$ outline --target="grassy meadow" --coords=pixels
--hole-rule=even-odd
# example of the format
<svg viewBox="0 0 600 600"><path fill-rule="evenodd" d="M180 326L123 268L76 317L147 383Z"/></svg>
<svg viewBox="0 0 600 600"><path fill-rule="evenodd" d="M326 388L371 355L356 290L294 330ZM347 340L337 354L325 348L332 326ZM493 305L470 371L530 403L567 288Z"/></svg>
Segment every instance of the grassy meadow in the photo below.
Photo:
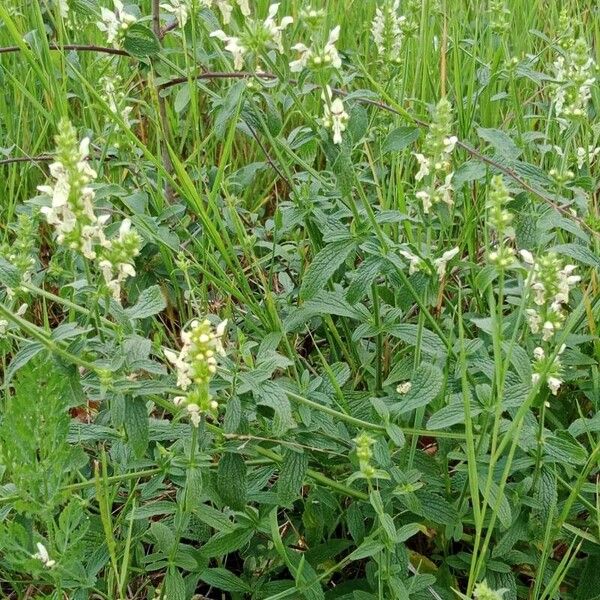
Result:
<svg viewBox="0 0 600 600"><path fill-rule="evenodd" d="M12 600L441 600L599 600L600 591L600 7L588 0L280 0L1 0L0 19L0 597Z"/></svg>

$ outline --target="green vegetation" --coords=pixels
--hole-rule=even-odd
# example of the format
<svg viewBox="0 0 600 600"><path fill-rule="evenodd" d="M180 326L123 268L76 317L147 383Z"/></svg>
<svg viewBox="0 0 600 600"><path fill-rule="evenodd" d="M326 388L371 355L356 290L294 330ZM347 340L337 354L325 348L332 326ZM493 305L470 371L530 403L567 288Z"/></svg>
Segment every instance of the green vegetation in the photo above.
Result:
<svg viewBox="0 0 600 600"><path fill-rule="evenodd" d="M600 13L594 0L555 2L508 0L332 0L328 2L243 0L2 0L0 9L0 598L93 600L222 598L268 600L471 599L600 599L600 86Z"/></svg>

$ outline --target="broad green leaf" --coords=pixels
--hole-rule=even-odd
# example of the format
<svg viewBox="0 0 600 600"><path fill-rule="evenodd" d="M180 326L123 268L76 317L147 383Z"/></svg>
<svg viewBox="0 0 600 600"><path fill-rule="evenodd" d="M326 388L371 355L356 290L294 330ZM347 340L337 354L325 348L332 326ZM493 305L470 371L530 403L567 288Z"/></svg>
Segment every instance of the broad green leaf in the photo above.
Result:
<svg viewBox="0 0 600 600"><path fill-rule="evenodd" d="M124 424L128 440L136 456L140 457L144 455L149 442L148 427L148 415L144 400L136 399L127 398L125 406L125 420Z"/></svg>
<svg viewBox="0 0 600 600"><path fill-rule="evenodd" d="M159 286L155 285L144 290L140 295L135 305L125 310L125 312L130 319L141 319L149 317L159 313L166 308L166 300Z"/></svg>
<svg viewBox="0 0 600 600"><path fill-rule="evenodd" d="M217 475L217 489L221 498L225 504L237 510L243 509L246 503L247 487L247 469L243 458L241 455L231 452L225 452L219 461Z"/></svg>
<svg viewBox="0 0 600 600"><path fill-rule="evenodd" d="M518 148L512 139L503 131L497 129L480 127L477 130L478 135L487 142L492 145L497 154L506 159L516 160L522 153L522 150Z"/></svg>
<svg viewBox="0 0 600 600"><path fill-rule="evenodd" d="M324 289L328 281L340 266L344 263L355 247L355 242L351 239L335 242L326 245L315 257L312 262L304 274L300 291L300 298L306 300L313 298L319 291Z"/></svg>
<svg viewBox="0 0 600 600"><path fill-rule="evenodd" d="M288 448L285 451L279 477L277 484L277 492L278 502L281 506L290 507L299 496L306 471L308 467L308 459L305 453Z"/></svg>
<svg viewBox="0 0 600 600"><path fill-rule="evenodd" d="M587 450L566 432L560 432L558 433L545 436L544 441L544 446L545 454L549 462L555 462L581 465L586 463L588 455Z"/></svg>
<svg viewBox="0 0 600 600"><path fill-rule="evenodd" d="M19 270L2 257L0 257L0 283L10 289L15 289L20 285L21 281Z"/></svg>
<svg viewBox="0 0 600 600"><path fill-rule="evenodd" d="M600 258L587 247L579 244L569 243L571 244L564 244L555 246L549 249L548 251L567 256L583 264L599 269L600 267Z"/></svg>
<svg viewBox="0 0 600 600"><path fill-rule="evenodd" d="M250 592L251 588L240 578L225 568L210 568L203 571L200 575L200 579L207 584L219 590L227 592Z"/></svg>
<svg viewBox="0 0 600 600"><path fill-rule="evenodd" d="M429 363L424 363L418 367L411 379L411 389L401 400L392 405L391 409L391 413L395 415L399 415L427 405L436 398L442 389L444 378L440 369L436 366Z"/></svg>
<svg viewBox="0 0 600 600"><path fill-rule="evenodd" d="M160 52L160 44L156 36L152 30L140 23L135 23L128 28L123 44L123 48L130 54L135 57L140 59L154 56Z"/></svg>
<svg viewBox="0 0 600 600"><path fill-rule="evenodd" d="M418 127L402 126L404 127L399 127L391 131L384 142L382 148L382 153L398 152L405 149L411 144L418 139L420 135L420 131Z"/></svg>

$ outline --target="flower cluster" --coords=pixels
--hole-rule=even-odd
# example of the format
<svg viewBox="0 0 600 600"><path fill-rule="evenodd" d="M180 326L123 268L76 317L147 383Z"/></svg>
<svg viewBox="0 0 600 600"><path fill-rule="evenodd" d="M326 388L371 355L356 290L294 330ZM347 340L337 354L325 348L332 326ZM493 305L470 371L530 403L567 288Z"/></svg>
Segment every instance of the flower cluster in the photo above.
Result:
<svg viewBox="0 0 600 600"><path fill-rule="evenodd" d="M313 47L309 47L302 43L295 44L292 49L299 52L299 58L289 63L290 70L293 72L300 72L306 68L314 70L318 70L331 67L338 69L342 66L341 58L336 48L336 44L339 39L340 31L340 27L338 26L331 30L328 39L324 45L315 44Z"/></svg>
<svg viewBox="0 0 600 600"><path fill-rule="evenodd" d="M346 129L349 119L349 115L345 110L343 102L340 97L333 98L331 87L327 86L322 94L322 99L324 103L324 114L321 122L324 128L332 131L333 144L341 144L342 140L342 134Z"/></svg>
<svg viewBox="0 0 600 600"><path fill-rule="evenodd" d="M552 394L556 396L563 382L562 377L562 366L560 361L560 357L566 346L563 344L554 360L550 362L549 356L547 357L543 348L537 346L534 350L534 358L532 380L532 385L537 385L544 377L546 383Z"/></svg>
<svg viewBox="0 0 600 600"><path fill-rule="evenodd" d="M363 431L359 436L354 439L356 446L356 453L359 463L360 472L365 479L370 479L377 473L371 462L373 455L372 447L376 441Z"/></svg>
<svg viewBox="0 0 600 600"><path fill-rule="evenodd" d="M188 0L169 0L169 3L160 4L160 7L167 12L173 15L179 27L183 28L186 24L189 16L189 9L190 9Z"/></svg>
<svg viewBox="0 0 600 600"><path fill-rule="evenodd" d="M110 240L106 240L101 251L101 258L99 265L107 285L113 296L118 301L121 294L121 284L129 277L134 277L136 273L133 263L134 259L139 253L141 243L141 239L139 235L136 231L131 229L131 221L125 218L120 225L118 238Z"/></svg>
<svg viewBox="0 0 600 600"><path fill-rule="evenodd" d="M299 14L299 21L311 30L315 30L321 23L325 17L325 9L317 9L313 7L302 8Z"/></svg>
<svg viewBox="0 0 600 600"><path fill-rule="evenodd" d="M473 596L475 600L503 600L504 594L509 590L502 588L504 589L494 590L490 588L485 580L477 584L474 589Z"/></svg>
<svg viewBox="0 0 600 600"><path fill-rule="evenodd" d="M103 231L109 215L97 216L94 211L93 201L95 193L88 185L97 175L87 162L89 151L89 139L85 138L78 144L75 130L69 121L63 120L59 126L59 133L56 137L57 149L56 161L50 165L50 173L56 180L54 186L44 185L37 189L51 198L51 206L42 207L41 211L48 223L54 226L57 234L57 242L81 253L85 258L96 261L114 298L120 300L121 285L127 277L135 276L133 261L138 254L141 242L139 235L131 229L131 223L127 218L121 225L118 238L109 240Z"/></svg>
<svg viewBox="0 0 600 600"><path fill-rule="evenodd" d="M200 321L195 320L190 324L190 329L181 331L182 349L177 353L171 350L165 350L165 357L175 368L177 375L177 387L187 394L183 396L178 396L173 400L176 405L185 407L194 426L199 425L201 415L205 413L214 414L218 408L218 404L209 394L209 382L216 372L217 368L217 355L225 355L221 339L225 332L227 321L222 321L214 330L209 320Z"/></svg>
<svg viewBox="0 0 600 600"><path fill-rule="evenodd" d="M504 0L490 0L489 9L491 31L497 34L503 34L509 31L510 27L511 12L506 6Z"/></svg>
<svg viewBox="0 0 600 600"><path fill-rule="evenodd" d="M495 235L496 241L496 246L488 255L488 260L500 270L506 269L514 263L515 255L514 249L508 245L508 240L514 237L514 232L511 226L513 219L513 214L506 208L511 199L509 194L500 175L497 175L492 178L487 206L487 221L489 229Z"/></svg>
<svg viewBox="0 0 600 600"><path fill-rule="evenodd" d="M561 328L565 318L562 306L568 303L570 291L582 278L573 274L577 266L569 264L564 265L558 256L551 252L536 258L526 250L521 250L520 254L524 262L532 271L530 277L530 295L536 308L530 308L526 310L527 319L532 333L541 333L544 341L550 340L556 331Z"/></svg>
<svg viewBox="0 0 600 600"><path fill-rule="evenodd" d="M0 246L0 256L4 257L12 266L18 270L21 282L30 283L33 268L35 264L36 246L36 220L27 214L23 213L18 216L17 224L14 233L14 238L10 244L6 243ZM7 290L9 295L13 294L15 290Z"/></svg>
<svg viewBox="0 0 600 600"><path fill-rule="evenodd" d="M561 128L566 129L569 119L578 119L586 116L588 104L591 98L591 91L596 79L594 74L595 64L585 39L581 38L575 40L565 54L558 56L554 63L554 77L555 81L553 85L554 109Z"/></svg>
<svg viewBox="0 0 600 600"><path fill-rule="evenodd" d="M279 9L279 3L270 5L267 18L263 21L257 20L247 20L244 31L238 36L230 36L222 30L213 31L210 36L218 39L225 44L225 50L232 54L235 70L242 70L244 66L245 55L251 51L257 56L262 52L273 48L282 54L284 51L282 33L293 21L292 17L284 16L278 24L275 19Z"/></svg>
<svg viewBox="0 0 600 600"><path fill-rule="evenodd" d="M406 21L406 17L399 14L400 4L399 0L388 0L383 6L376 9L376 13L372 23L372 35L378 50L380 57L387 61L399 63L403 39L403 26Z"/></svg>
<svg viewBox="0 0 600 600"><path fill-rule="evenodd" d="M110 113L119 117L123 120L128 128L130 125L130 114L133 107L126 105L126 95L124 89L124 85L121 76L117 75L105 76L101 78L100 82L102 90L101 96L108 106ZM117 125L114 129L118 129Z"/></svg>
<svg viewBox="0 0 600 600"><path fill-rule="evenodd" d="M107 42L116 48L120 48L127 31L131 25L137 21L136 17L125 11L122 0L113 0L114 8L114 12L104 7L101 8L101 20L96 23L98 28L107 34Z"/></svg>
<svg viewBox="0 0 600 600"><path fill-rule="evenodd" d="M46 185L38 186L39 191L51 197L51 206L40 209L49 223L55 227L58 242L80 252L87 258L92 259L97 258L93 247L94 241L98 238L101 226L94 212L93 201L95 194L88 184L96 179L97 174L90 166L87 160L89 153L89 138L85 138L77 145L76 131L68 121L62 120L59 125L59 133L56 137L57 150L56 161L50 165L50 174L56 180L53 186Z"/></svg>
<svg viewBox="0 0 600 600"><path fill-rule="evenodd" d="M431 125L425 139L422 153L413 153L419 165L419 170L415 177L417 182L426 181L426 187L416 192L416 196L422 203L424 213L428 213L435 204L442 202L448 205L453 205L452 192L452 177L450 157L458 141L456 136L451 135L452 121L452 108L450 103L446 98L442 98L437 104Z"/></svg>

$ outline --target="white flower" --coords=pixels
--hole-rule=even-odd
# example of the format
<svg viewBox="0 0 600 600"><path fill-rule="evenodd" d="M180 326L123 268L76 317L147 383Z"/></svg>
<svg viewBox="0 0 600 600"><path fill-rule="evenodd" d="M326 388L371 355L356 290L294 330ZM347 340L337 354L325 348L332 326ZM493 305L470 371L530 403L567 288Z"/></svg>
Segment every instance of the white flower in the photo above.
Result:
<svg viewBox="0 0 600 600"><path fill-rule="evenodd" d="M178 24L181 28L185 27L189 15L189 11L188 0L170 0L169 3L161 4L160 3L160 7L164 10L174 15Z"/></svg>
<svg viewBox="0 0 600 600"><path fill-rule="evenodd" d="M56 561L51 559L47 550L45 546L41 543L37 541L36 546L38 551L32 557L39 560L43 563L46 568L52 568L56 563Z"/></svg>
<svg viewBox="0 0 600 600"><path fill-rule="evenodd" d="M525 249L521 249L519 253L524 262L528 265L533 265L535 261L534 260L533 254L529 251Z"/></svg>
<svg viewBox="0 0 600 600"><path fill-rule="evenodd" d="M193 426L197 428L200 424L201 420L201 413L200 408L197 404L193 403L189 403L186 408L191 421Z"/></svg>
<svg viewBox="0 0 600 600"><path fill-rule="evenodd" d="M97 27L102 31L107 33L107 42L117 48L120 48L122 39L126 31L132 24L136 22L136 17L125 11L121 0L113 0L115 10L113 12L103 6L101 9L101 21L97 22Z"/></svg>
<svg viewBox="0 0 600 600"><path fill-rule="evenodd" d="M289 16L283 17L279 25L277 25L274 19L278 11L280 4L276 3L271 5L270 5L267 19L264 22L263 26L270 36L277 47L280 53L284 52L282 41L282 31L291 24L293 23L293 18Z"/></svg>
<svg viewBox="0 0 600 600"><path fill-rule="evenodd" d="M396 389L397 393L401 395L405 395L406 394L410 391L412 387L412 383L409 381L399 383Z"/></svg>
<svg viewBox="0 0 600 600"><path fill-rule="evenodd" d="M141 240L136 231L131 229L131 221L128 219L124 219L120 226L118 238L110 240L103 239L101 252L102 256L99 262L99 266L103 274L107 286L115 300L120 301L121 287L124 281L130 277L135 277L136 273L133 262L139 251Z"/></svg>
<svg viewBox="0 0 600 600"><path fill-rule="evenodd" d="M431 196L428 191L423 190L419 190L416 194L417 199L421 200L423 207L424 214L428 214L433 204L432 201Z"/></svg>
<svg viewBox="0 0 600 600"><path fill-rule="evenodd" d="M339 97L333 98L332 91L328 85L322 94L322 98L324 102L324 115L322 121L323 126L333 132L333 144L341 144L342 140L342 134L346 129L347 123L349 119L349 115L345 110L343 102Z"/></svg>
<svg viewBox="0 0 600 600"><path fill-rule="evenodd" d="M215 37L225 44L225 49L232 54L234 63L234 69L237 71L242 71L244 64L244 56L247 50L240 42L240 38L233 36L228 36L222 29L211 32L210 37Z"/></svg>
<svg viewBox="0 0 600 600"><path fill-rule="evenodd" d="M553 395L557 395L560 388L563 382L560 378L551 376L550 375L547 379L547 383L550 390Z"/></svg>
<svg viewBox="0 0 600 600"><path fill-rule="evenodd" d="M416 272L420 271L423 263L422 259L409 251L405 250L399 250L400 255L409 261L409 276Z"/></svg>
<svg viewBox="0 0 600 600"><path fill-rule="evenodd" d="M433 261L436 268L436 271L441 281L445 275L447 264L453 258L458 254L460 248L456 247L450 250L445 252L441 257Z"/></svg>
<svg viewBox="0 0 600 600"><path fill-rule="evenodd" d="M294 50L300 53L300 55L298 59L289 63L289 67L291 72L301 72L305 68L306 68L309 60L312 55L312 51L309 47L302 43L299 43L292 46L292 50Z"/></svg>
<svg viewBox="0 0 600 600"><path fill-rule="evenodd" d="M420 153L413 153L419 164L419 170L415 176L415 181L420 181L430 173L431 165L431 160Z"/></svg>
<svg viewBox="0 0 600 600"><path fill-rule="evenodd" d="M340 31L340 25L331 30L331 31L323 52L323 62L339 69L342 64L339 54L335 45L339 39Z"/></svg>
<svg viewBox="0 0 600 600"><path fill-rule="evenodd" d="M539 360L543 360L545 357L545 353L542 347L536 347L534 350L533 355L534 353L534 358L539 361Z"/></svg>

